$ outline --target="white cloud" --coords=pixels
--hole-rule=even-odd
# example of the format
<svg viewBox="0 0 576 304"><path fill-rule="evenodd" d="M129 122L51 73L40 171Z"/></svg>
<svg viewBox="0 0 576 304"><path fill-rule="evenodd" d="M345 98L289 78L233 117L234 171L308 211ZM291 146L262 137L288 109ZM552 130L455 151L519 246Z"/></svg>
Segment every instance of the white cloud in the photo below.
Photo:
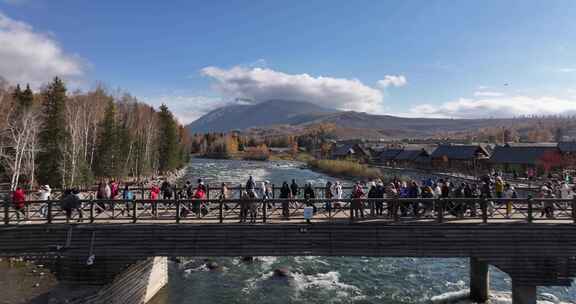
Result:
<svg viewBox="0 0 576 304"><path fill-rule="evenodd" d="M65 53L54 38L46 34L37 32L28 24L14 20L8 17L0 12L0 75L12 83L29 83L36 88L56 76L67 78L72 78L82 76L84 72L84 67L79 58ZM9 2L21 2L13 0Z"/></svg>
<svg viewBox="0 0 576 304"><path fill-rule="evenodd" d="M384 79L377 81L377 83L380 87L385 88L389 87L390 86L397 87L401 87L406 85L407 84L407 80L405 76L401 75L385 75Z"/></svg>
<svg viewBox="0 0 576 304"><path fill-rule="evenodd" d="M318 76L313 76L306 74L289 74L266 68L249 68L237 66L227 70L211 66L202 69L202 74L215 80L215 89L228 99L241 98L251 99L258 102L273 99L308 101L326 107L364 112L381 112L383 105L383 97L381 92L364 84L358 80L354 79L337 78Z"/></svg>
<svg viewBox="0 0 576 304"><path fill-rule="evenodd" d="M497 97L504 96L505 94L501 92L489 91L477 91L473 93L475 97Z"/></svg>
<svg viewBox="0 0 576 304"><path fill-rule="evenodd" d="M495 97L472 99L462 98L455 101L447 102L439 105L427 104L418 105L409 110L412 116L431 117L458 118L508 118L527 115L559 115L572 114L576 113L576 99L566 99L555 97L543 96L537 97L523 96L502 97Z"/></svg>
<svg viewBox="0 0 576 304"><path fill-rule="evenodd" d="M576 72L576 68L573 68L570 67L566 68L562 68L558 69L559 72L568 73Z"/></svg>
<svg viewBox="0 0 576 304"><path fill-rule="evenodd" d="M197 96L175 95L161 95L163 96L151 97L146 97L142 99L149 104L158 107L163 103L167 105L168 107L181 123L187 124L199 118L203 115L217 108L230 104L230 102L226 102L217 97Z"/></svg>

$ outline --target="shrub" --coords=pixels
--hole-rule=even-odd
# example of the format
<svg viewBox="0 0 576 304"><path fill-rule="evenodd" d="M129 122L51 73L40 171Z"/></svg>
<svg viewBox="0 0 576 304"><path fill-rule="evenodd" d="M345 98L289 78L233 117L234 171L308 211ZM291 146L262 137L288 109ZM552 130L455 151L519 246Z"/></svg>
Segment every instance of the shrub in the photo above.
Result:
<svg viewBox="0 0 576 304"><path fill-rule="evenodd" d="M381 174L379 170L375 168L371 168L366 165L353 161L341 160L312 160L308 161L308 165L317 170L333 176L353 177L370 178L377 178L381 176Z"/></svg>

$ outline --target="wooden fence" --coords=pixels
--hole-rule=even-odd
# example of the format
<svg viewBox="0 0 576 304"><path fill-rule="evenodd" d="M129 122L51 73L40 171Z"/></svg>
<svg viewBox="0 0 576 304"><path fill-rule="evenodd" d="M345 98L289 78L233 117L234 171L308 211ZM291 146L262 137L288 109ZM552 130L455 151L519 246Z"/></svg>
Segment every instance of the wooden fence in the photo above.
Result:
<svg viewBox="0 0 576 304"><path fill-rule="evenodd" d="M200 224L245 222L249 223L316 222L346 221L350 222L371 221L402 222L413 222L417 221L439 223L458 221L487 223L508 221L529 223L540 222L563 222L576 223L576 199L569 200L555 199L473 199L469 198L425 199L302 199L276 199L264 200L260 199L192 200L80 200L76 206L68 206L61 200L39 201L27 201L22 209L18 209L8 201L2 202L2 223L6 225L15 224L88 223L196 223Z"/></svg>

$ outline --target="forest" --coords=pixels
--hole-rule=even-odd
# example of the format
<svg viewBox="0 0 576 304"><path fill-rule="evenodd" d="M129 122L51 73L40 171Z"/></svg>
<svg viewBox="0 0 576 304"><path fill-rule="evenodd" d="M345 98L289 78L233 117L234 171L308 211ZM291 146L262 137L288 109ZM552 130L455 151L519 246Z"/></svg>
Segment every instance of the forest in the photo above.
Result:
<svg viewBox="0 0 576 304"><path fill-rule="evenodd" d="M189 161L191 140L185 128L175 118L165 104L156 109L139 101L128 93L112 94L101 85L87 92L77 91L69 93L63 80L55 78L36 93L27 86L12 86L0 81L0 180L6 180L14 190L17 186L28 189L45 184L58 188L67 188L91 185L101 179L129 179L135 181L148 177L167 173L182 167Z"/></svg>

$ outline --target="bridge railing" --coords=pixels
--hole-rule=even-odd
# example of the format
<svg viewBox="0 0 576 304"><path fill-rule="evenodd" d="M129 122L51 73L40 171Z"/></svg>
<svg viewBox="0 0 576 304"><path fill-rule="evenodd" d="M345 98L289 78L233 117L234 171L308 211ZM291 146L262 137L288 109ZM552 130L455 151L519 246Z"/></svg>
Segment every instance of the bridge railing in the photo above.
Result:
<svg viewBox="0 0 576 304"><path fill-rule="evenodd" d="M143 200L150 199L152 187L146 186L131 185L129 188L135 198ZM212 199L218 199L223 190L221 186L210 185L206 184L206 197ZM243 186L233 186L232 183L227 183L227 192L229 197L235 198L239 198L242 192L247 189ZM97 196L98 189L95 187L77 189L83 199L95 199ZM317 198L325 198L325 186L319 185L315 185L313 189ZM63 189L51 189L51 199L58 200L62 198L64 191ZM354 184L344 184L342 187L343 197L349 197L354 187ZM273 184L270 186L271 194L271 198L276 198L280 196L281 187L277 185ZM37 189L33 190L25 190L26 197L31 201L39 197L39 193ZM179 193L183 193L186 189L182 187L172 187L171 194L174 199ZM300 184L299 187L299 192L298 196L303 198L304 189L304 185ZM0 197L10 197L11 193L7 191L0 192ZM262 189L260 186L256 186L254 190L260 195ZM117 197L121 197L124 188L120 188ZM159 193L159 197L163 197L163 193Z"/></svg>
<svg viewBox="0 0 576 304"><path fill-rule="evenodd" d="M260 199L248 200L233 199L219 200L214 199L206 200L81 200L75 207L58 200L44 201L27 201L21 208L9 202L1 202L3 224L42 224L78 222L87 223L229 223L237 222L258 223L345 221L352 222L374 221L391 222L427 222L440 223L460 221L484 223L495 222L520 222L529 223L557 221L576 223L576 199L488 199L466 198L424 199L401 198L403 199L276 199L264 200Z"/></svg>

